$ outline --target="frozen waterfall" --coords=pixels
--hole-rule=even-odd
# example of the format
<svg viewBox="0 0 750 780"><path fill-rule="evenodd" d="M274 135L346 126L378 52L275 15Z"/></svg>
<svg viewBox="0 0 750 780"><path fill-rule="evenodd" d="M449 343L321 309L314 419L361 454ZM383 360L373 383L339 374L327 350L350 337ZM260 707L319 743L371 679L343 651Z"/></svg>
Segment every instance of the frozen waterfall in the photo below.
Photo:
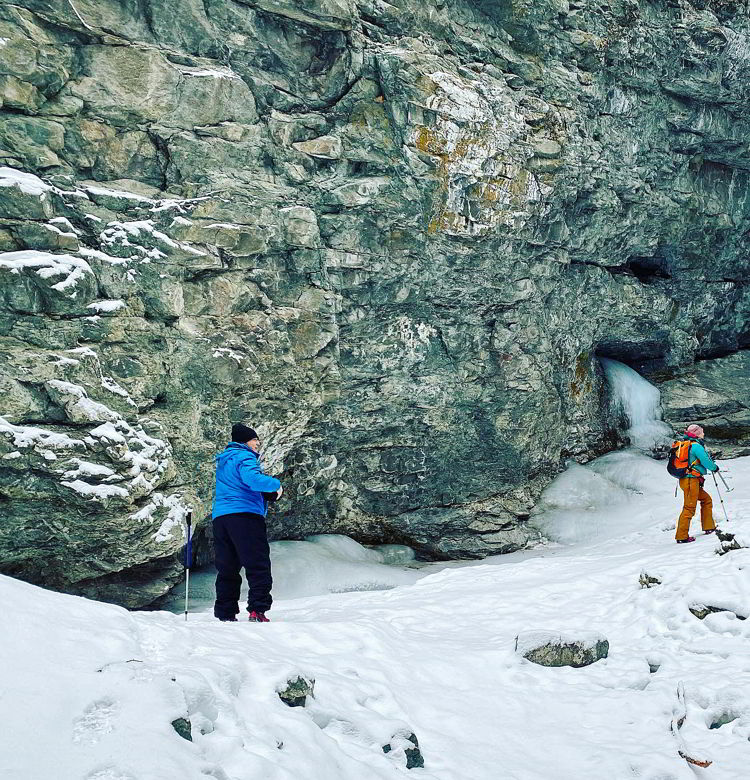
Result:
<svg viewBox="0 0 750 780"><path fill-rule="evenodd" d="M657 516L651 509L653 498L672 487L663 463L644 454L644 450L649 450L672 441L672 429L661 420L660 391L631 368L615 360L601 358L614 403L621 408L630 423L627 431L632 447L607 454L584 466L573 462L543 491L532 521L547 538L565 544L571 544L620 535L628 531L636 531L648 525L671 519Z"/></svg>
<svg viewBox="0 0 750 780"><path fill-rule="evenodd" d="M641 449L651 449L660 445L670 444L672 440L672 429L661 420L660 391L627 365L608 358L600 358L610 388L612 400L623 410L631 425L626 432L630 439L632 445Z"/></svg>

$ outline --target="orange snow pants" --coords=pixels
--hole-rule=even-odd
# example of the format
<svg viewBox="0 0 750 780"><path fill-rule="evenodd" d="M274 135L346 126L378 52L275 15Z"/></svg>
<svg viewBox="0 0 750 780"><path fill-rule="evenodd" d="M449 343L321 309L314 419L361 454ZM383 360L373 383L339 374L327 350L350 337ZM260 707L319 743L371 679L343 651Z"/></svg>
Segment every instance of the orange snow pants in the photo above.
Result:
<svg viewBox="0 0 750 780"><path fill-rule="evenodd" d="M714 529L715 525L712 515L712 500L710 495L704 490L700 479L687 477L679 480L680 486L684 494L684 505L677 524L676 540L688 539L690 522L696 511L698 500L701 504L701 529L705 531Z"/></svg>

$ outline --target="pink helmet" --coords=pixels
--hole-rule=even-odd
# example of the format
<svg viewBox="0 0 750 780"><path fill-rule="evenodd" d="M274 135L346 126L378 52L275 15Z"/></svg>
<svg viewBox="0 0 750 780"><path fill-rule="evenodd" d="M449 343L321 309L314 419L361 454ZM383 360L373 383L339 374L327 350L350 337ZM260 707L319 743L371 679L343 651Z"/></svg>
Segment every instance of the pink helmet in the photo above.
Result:
<svg viewBox="0 0 750 780"><path fill-rule="evenodd" d="M704 430L700 425L696 424L690 424L685 431L687 435L696 438L704 438Z"/></svg>

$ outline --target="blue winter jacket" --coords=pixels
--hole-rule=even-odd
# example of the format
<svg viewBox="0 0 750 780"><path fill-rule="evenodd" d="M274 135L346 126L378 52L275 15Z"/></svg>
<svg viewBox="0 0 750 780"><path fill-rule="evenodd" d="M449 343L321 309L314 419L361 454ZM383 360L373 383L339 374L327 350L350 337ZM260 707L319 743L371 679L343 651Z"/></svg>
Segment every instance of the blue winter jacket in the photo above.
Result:
<svg viewBox="0 0 750 780"><path fill-rule="evenodd" d="M266 517L267 503L262 493L277 491L281 485L280 480L262 473L259 456L245 444L230 442L224 451L216 456L216 485L212 511L213 518L228 514L243 512L250 512Z"/></svg>
<svg viewBox="0 0 750 780"><path fill-rule="evenodd" d="M705 475L709 471L717 471L718 467L708 454L705 449L701 440L689 436L685 439L691 441L691 445L689 455L689 461L693 468L700 472L701 475ZM689 474L686 476L695 478L694 475Z"/></svg>

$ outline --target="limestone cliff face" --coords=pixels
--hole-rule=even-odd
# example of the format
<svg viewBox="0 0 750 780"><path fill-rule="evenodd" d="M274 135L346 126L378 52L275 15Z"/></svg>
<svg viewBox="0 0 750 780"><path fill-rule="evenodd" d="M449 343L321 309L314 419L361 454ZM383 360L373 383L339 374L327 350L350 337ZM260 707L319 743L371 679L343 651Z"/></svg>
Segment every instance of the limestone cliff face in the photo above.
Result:
<svg viewBox="0 0 750 780"><path fill-rule="evenodd" d="M22 0L0 8L0 383L0 570L53 586L139 606L156 598L180 575L181 519L190 505L202 519L211 495L211 455L223 446L230 421L241 419L260 430L270 471L282 475L287 492L270 519L275 538L335 530L368 541L404 541L428 556L480 555L516 549L528 541L523 525L540 490L567 456L587 458L617 444L597 355L615 357L676 386L672 418L692 415L690 382L675 378L700 358L719 365L750 344L748 268L750 34L745 6L731 0L575 2L564 0L393 0ZM735 443L747 440L746 407L731 365L713 415L736 414L721 431Z"/></svg>

